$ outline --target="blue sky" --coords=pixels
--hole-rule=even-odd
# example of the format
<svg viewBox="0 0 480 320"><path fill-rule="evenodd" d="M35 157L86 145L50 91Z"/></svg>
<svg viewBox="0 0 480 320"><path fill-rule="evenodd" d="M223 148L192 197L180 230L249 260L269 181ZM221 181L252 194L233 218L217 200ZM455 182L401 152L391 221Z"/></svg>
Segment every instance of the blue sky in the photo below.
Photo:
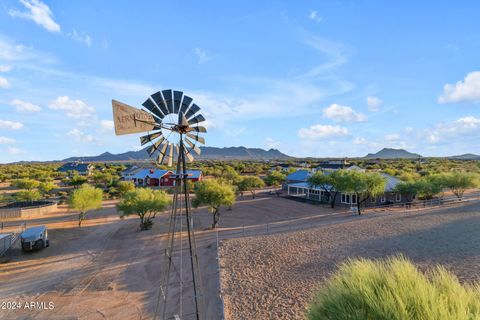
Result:
<svg viewBox="0 0 480 320"><path fill-rule="evenodd" d="M75 155L94 155L107 151L118 153L139 148L138 135L115 136L112 129L111 99L116 99L137 107L153 92L170 88L182 90L200 105L208 122L207 145L274 148L293 156L361 156L385 147L402 148L428 156L441 156L471 152L480 154L480 22L478 15L480 4L474 1L403 1L399 2L371 1L268 1L216 2L142 1L141 6L129 1L69 1L5 0L0 5L0 162L60 159Z"/></svg>

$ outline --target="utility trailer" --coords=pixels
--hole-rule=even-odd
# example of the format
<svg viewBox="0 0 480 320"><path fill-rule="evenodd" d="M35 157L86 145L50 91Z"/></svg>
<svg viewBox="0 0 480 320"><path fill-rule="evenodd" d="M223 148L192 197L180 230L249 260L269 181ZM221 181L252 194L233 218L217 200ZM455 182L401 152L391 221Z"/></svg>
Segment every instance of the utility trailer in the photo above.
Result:
<svg viewBox="0 0 480 320"><path fill-rule="evenodd" d="M2 255L6 252L7 252L10 247L11 247L13 240L13 234L11 233L3 233L5 234L0 234L0 255Z"/></svg>
<svg viewBox="0 0 480 320"><path fill-rule="evenodd" d="M23 251L31 251L34 249L41 249L49 246L48 232L46 226L39 226L35 227L29 228L22 232L20 236L21 244Z"/></svg>

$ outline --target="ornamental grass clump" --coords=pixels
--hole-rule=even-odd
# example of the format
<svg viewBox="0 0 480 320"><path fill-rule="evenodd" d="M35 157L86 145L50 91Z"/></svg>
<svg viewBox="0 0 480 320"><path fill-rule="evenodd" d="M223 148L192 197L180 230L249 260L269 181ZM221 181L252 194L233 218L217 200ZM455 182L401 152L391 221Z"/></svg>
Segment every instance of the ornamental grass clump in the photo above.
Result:
<svg viewBox="0 0 480 320"><path fill-rule="evenodd" d="M480 320L480 287L478 283L474 285L462 285L455 276L439 265L427 274L422 273L409 261L403 257L396 257L380 261L374 261L365 259L351 260L342 264L337 272L327 284L316 296L310 306L308 313L308 320L332 319L339 320L384 320Z"/></svg>

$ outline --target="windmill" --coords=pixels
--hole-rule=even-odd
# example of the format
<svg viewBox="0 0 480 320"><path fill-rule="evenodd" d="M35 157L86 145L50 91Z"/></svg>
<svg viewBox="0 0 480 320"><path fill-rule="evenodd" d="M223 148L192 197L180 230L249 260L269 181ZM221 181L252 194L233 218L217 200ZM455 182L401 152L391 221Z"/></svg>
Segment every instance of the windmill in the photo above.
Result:
<svg viewBox="0 0 480 320"><path fill-rule="evenodd" d="M146 110L136 108L112 99L113 115L116 135L148 132L139 138L142 146L150 144L146 151L158 164L166 164L171 167L176 159L175 187L167 237L167 241L158 297L155 312L155 320L159 315L161 319L180 319L193 318L198 320L203 318L203 296L196 247L187 179L188 179L187 162L193 162L195 154L200 155L199 145L205 144L205 139L200 135L206 133L206 129L198 124L206 120L199 112L200 108L193 101L193 99L179 91L169 89L157 92L148 97L142 105ZM193 291L193 310L189 313L183 313L183 290L185 286L183 266L183 227L182 206L185 212L185 222L187 231L188 247L188 255L190 259L191 279ZM168 304L170 281L172 277L172 270L180 278L178 283L180 288L179 303L172 306ZM175 240L178 227L180 225L180 250L175 249ZM174 255L179 251L180 273L176 266L177 262ZM169 310L172 315L168 316L167 307L174 310Z"/></svg>

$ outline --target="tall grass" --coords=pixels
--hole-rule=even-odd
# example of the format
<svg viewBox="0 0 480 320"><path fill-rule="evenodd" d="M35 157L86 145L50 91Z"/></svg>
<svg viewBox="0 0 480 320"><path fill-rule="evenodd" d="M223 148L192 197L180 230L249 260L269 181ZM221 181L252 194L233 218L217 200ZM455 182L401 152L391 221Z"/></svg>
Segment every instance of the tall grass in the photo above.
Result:
<svg viewBox="0 0 480 320"><path fill-rule="evenodd" d="M480 319L480 288L479 284L472 286L460 284L457 278L442 267L437 267L427 274L420 273L415 266L404 257L396 257L381 261L375 261L363 259L357 260L351 260L341 265L326 287L317 294L310 306L307 319L314 320L326 319L337 320L381 320L476 320Z"/></svg>

